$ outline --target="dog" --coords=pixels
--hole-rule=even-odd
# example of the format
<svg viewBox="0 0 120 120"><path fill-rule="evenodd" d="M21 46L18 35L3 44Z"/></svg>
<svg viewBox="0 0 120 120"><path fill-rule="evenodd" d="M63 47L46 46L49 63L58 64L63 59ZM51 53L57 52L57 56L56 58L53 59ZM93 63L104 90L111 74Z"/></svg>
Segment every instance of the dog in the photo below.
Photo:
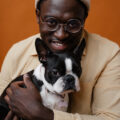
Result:
<svg viewBox="0 0 120 120"><path fill-rule="evenodd" d="M41 96L43 105L48 108L51 109L55 109L63 111L67 111L69 103L69 98L68 94L75 91L79 91L80 89L80 85L79 81L82 71L81 65L80 62L85 46L85 40L83 39L79 47L72 52L70 51L66 51L63 53L53 53L46 45L42 39L37 38L35 42L35 45L38 56L40 63L35 70L28 72L28 74L35 85L39 91ZM23 75L21 75L11 82L1 95L0 100L0 120L4 120L5 116L6 116L10 109L9 109L8 105L4 99L4 98L6 94L6 90L9 87L12 82L19 81L23 80ZM24 87L26 86L22 86L20 87Z"/></svg>

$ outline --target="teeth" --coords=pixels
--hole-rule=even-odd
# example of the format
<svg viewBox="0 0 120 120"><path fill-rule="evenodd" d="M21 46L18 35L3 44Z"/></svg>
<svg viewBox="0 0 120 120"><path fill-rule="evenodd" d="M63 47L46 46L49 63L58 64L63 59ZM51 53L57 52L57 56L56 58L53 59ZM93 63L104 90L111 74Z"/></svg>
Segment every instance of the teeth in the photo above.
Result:
<svg viewBox="0 0 120 120"><path fill-rule="evenodd" d="M63 45L59 43L55 43L59 46L61 46Z"/></svg>
<svg viewBox="0 0 120 120"><path fill-rule="evenodd" d="M53 43L54 43L58 46L63 46L63 44L56 41L53 41Z"/></svg>

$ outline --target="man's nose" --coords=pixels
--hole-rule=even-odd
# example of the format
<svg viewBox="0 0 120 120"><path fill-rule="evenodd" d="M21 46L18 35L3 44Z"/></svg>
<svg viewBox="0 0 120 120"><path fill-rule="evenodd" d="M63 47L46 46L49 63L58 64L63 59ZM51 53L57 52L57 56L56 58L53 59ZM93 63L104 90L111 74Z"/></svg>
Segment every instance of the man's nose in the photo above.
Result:
<svg viewBox="0 0 120 120"><path fill-rule="evenodd" d="M66 39L69 35L70 34L66 31L65 30L63 25L61 25L54 33L54 35L57 39L62 40Z"/></svg>

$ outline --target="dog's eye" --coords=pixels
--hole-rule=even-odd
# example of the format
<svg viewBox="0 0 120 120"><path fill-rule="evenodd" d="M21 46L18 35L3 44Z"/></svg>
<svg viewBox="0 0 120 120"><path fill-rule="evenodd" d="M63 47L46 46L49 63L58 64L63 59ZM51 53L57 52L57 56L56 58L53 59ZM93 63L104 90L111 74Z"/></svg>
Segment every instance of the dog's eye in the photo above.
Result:
<svg viewBox="0 0 120 120"><path fill-rule="evenodd" d="M52 70L52 75L56 76L60 76L59 72L55 69Z"/></svg>

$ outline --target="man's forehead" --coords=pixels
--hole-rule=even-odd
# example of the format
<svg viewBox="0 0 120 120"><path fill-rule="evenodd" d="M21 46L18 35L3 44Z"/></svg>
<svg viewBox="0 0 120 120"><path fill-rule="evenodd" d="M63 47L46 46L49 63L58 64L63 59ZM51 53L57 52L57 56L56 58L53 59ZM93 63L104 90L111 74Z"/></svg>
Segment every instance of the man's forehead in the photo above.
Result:
<svg viewBox="0 0 120 120"><path fill-rule="evenodd" d="M71 19L74 18L78 18L79 16L79 19L82 19L84 15L84 10L82 5L78 4L77 0L69 0L71 1L67 0L47 0L43 2L40 10L41 14L41 16L47 17L48 16L53 16L59 18L57 19L61 18L62 21L62 19L65 20Z"/></svg>

